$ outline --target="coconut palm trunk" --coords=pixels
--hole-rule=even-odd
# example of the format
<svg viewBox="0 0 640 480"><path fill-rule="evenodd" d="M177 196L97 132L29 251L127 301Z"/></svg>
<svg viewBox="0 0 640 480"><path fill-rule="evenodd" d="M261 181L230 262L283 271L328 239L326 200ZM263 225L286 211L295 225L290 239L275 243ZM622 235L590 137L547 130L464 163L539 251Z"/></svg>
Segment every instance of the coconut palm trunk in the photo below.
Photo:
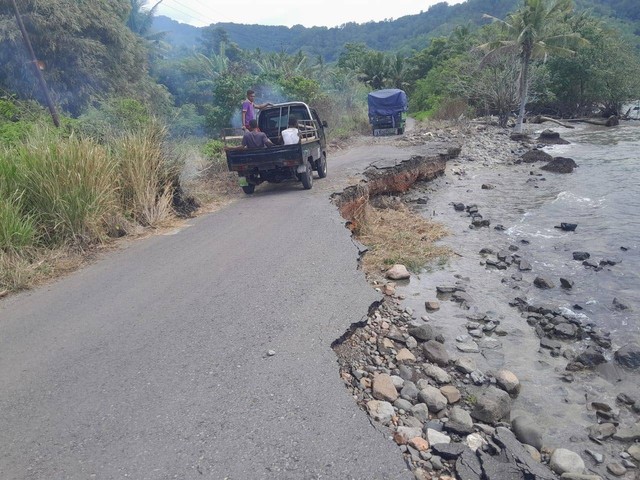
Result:
<svg viewBox="0 0 640 480"><path fill-rule="evenodd" d="M520 135L523 131L524 118L528 96L529 76L530 58L530 53L524 52L522 56L521 65L521 69L519 79L519 92L520 100L519 111L514 132Z"/></svg>

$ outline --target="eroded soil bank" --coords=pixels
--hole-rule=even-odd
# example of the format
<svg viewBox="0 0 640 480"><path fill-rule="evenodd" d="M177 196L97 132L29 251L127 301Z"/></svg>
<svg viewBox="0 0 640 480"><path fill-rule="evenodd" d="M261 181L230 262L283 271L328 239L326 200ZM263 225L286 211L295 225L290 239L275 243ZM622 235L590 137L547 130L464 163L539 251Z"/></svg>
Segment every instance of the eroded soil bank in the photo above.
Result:
<svg viewBox="0 0 640 480"><path fill-rule="evenodd" d="M534 238L516 244L503 232L495 205L513 205L514 210L527 207L519 203L517 184L537 189L544 198L545 180L537 165L520 163L520 157L534 146L536 142L512 142L507 132L493 127L475 126L418 132L388 141L398 146L426 148L437 140L461 145L462 149L431 160L427 166L402 171L402 162L385 169L371 167L363 180L335 200L348 222L362 204L376 195L393 195L425 216L446 224L453 234L442 242L456 251L446 266L399 281L370 279L385 298L370 311L366 321L335 345L341 367L341 375L354 398L375 421L383 423L418 478L502 479L573 478L638 478L640 393L636 374L616 363L609 333L554 305L540 305L538 291L545 273L544 264L527 262L529 248L536 248ZM588 365L592 352L598 352L605 361Z"/></svg>

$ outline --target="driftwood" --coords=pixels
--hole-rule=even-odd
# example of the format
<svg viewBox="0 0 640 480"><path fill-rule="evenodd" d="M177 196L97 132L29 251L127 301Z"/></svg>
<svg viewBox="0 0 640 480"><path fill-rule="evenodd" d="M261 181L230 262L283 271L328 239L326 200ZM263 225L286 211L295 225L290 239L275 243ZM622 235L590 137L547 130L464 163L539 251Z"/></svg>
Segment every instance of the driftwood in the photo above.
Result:
<svg viewBox="0 0 640 480"><path fill-rule="evenodd" d="M604 120L593 119L589 118L575 119L571 119L566 121L574 123L580 122L609 127L612 126L616 126L619 124L619 120L617 116L610 116L608 119Z"/></svg>
<svg viewBox="0 0 640 480"><path fill-rule="evenodd" d="M561 126L572 129L576 127L566 124L552 118L540 115L535 115L537 116L532 117L527 121L530 123L539 124L545 122L552 122Z"/></svg>

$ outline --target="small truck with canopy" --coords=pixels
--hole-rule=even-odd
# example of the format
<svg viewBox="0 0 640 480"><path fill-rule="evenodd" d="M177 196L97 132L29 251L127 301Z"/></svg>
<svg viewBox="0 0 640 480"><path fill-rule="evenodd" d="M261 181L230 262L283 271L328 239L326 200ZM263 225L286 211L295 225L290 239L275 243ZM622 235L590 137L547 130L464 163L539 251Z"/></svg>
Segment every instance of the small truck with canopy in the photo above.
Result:
<svg viewBox="0 0 640 480"><path fill-rule="evenodd" d="M257 120L259 130L265 133L275 146L263 148L246 148L238 144L242 138L237 129L225 129L223 133L228 169L238 173L240 186L246 194L254 193L255 187L263 182L279 183L285 180L296 179L302 183L304 189L311 189L313 184L313 171L317 172L319 178L327 177L327 161L325 129L328 123L321 121L316 111L303 102L288 102L270 106L260 111ZM296 144L285 145L282 136L282 131L287 129L290 118L295 119L301 140Z"/></svg>
<svg viewBox="0 0 640 480"><path fill-rule="evenodd" d="M384 89L371 92L368 95L368 110L369 122L372 127L373 136L402 134L404 132L406 120L406 112L408 109L408 105L406 93L402 90L398 89Z"/></svg>

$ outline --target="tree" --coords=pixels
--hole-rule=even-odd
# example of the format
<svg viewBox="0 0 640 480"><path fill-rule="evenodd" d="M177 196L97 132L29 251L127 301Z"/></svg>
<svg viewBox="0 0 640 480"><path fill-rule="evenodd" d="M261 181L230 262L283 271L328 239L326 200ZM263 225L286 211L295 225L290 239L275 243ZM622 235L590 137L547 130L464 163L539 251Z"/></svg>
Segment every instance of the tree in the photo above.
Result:
<svg viewBox="0 0 640 480"><path fill-rule="evenodd" d="M67 111L76 115L94 101L117 92L123 96L142 97L149 87L148 77L145 68L145 46L127 27L126 23L131 6L129 0L97 0L90 2L71 0L22 0L21 5L22 17L31 39L34 51L45 67L44 74L52 92L52 97ZM33 79L31 67L11 10L2 2L0 6L0 86L24 98L41 98L37 84Z"/></svg>
<svg viewBox="0 0 640 480"><path fill-rule="evenodd" d="M548 55L570 56L576 53L568 47L586 42L578 33L568 32L566 22L573 10L573 0L524 0L524 4L504 21L488 15L484 16L493 20L501 26L506 37L480 46L481 49L488 50L487 61L497 54L514 53L519 54L519 112L514 132L520 134L522 130L530 80L530 69L533 59L546 59Z"/></svg>
<svg viewBox="0 0 640 480"><path fill-rule="evenodd" d="M158 0L152 8L146 9L145 7L149 0L130 0L131 8L127 21L127 25L131 31L142 37L146 37L148 35L153 23L153 18L157 9L164 0Z"/></svg>
<svg viewBox="0 0 640 480"><path fill-rule="evenodd" d="M562 60L552 59L548 64L551 77L551 88L557 99L554 105L561 115L588 115L598 110L605 116L618 115L624 103L640 98L640 59L631 42L601 20L585 15L580 15L572 18L572 27L588 40L589 44L578 49L575 56Z"/></svg>

